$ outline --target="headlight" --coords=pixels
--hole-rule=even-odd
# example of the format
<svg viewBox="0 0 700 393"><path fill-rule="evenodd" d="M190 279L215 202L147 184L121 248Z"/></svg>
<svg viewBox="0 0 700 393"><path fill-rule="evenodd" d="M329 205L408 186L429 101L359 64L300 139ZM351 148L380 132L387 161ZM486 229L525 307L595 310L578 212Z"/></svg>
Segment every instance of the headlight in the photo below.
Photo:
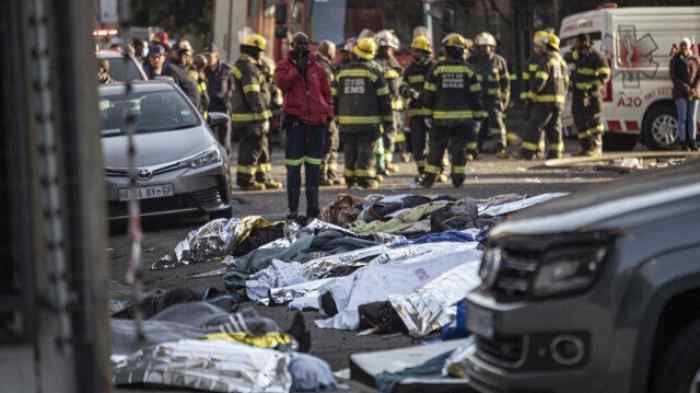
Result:
<svg viewBox="0 0 700 393"><path fill-rule="evenodd" d="M607 252L607 247L603 245L591 245L589 246L576 246L561 250L552 251L545 254L541 265L534 281L533 292L534 296L549 296L563 293L580 291L589 288L597 277Z"/></svg>
<svg viewBox="0 0 700 393"><path fill-rule="evenodd" d="M194 169L221 162L222 160L221 154L219 150L216 146L212 146L212 147L201 153L187 160L182 162L181 165Z"/></svg>

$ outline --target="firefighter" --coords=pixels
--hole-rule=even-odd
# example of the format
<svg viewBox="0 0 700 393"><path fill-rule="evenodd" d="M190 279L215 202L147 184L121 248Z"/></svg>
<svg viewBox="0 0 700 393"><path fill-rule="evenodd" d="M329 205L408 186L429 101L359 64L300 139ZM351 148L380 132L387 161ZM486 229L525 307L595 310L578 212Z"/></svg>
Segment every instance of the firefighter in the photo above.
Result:
<svg viewBox="0 0 700 393"><path fill-rule="evenodd" d="M382 138L384 151L384 165L380 165L385 171L381 175L386 175L398 172L398 167L393 164L393 155L397 138L401 128L401 113L403 109L403 105L399 90L401 83L401 76L403 69L394 56L395 51L399 49L400 45L400 41L392 31L388 30L382 30L375 36L378 46L378 52L375 60L381 65L384 71L384 77L389 87L391 99L391 104L393 120L393 125L388 129L383 130Z"/></svg>
<svg viewBox="0 0 700 393"><path fill-rule="evenodd" d="M269 101L263 94L263 86L266 82L262 70L259 65L260 56L266 45L265 38L257 34L249 34L244 37L240 46L241 55L231 69L235 82L233 89L231 116L234 131L240 135L240 140L238 156L237 179L238 186L247 191L266 189L265 184L256 181L255 177L263 150L267 140L267 134L269 130L269 120L272 114L268 105Z"/></svg>
<svg viewBox="0 0 700 393"><path fill-rule="evenodd" d="M274 60L261 53L258 64L262 72L264 81L261 85L261 92L266 101L267 106L273 114L279 114L283 104L283 96L281 91L275 83L274 79L275 65ZM256 181L265 185L266 189L283 189L283 183L274 180L271 175L272 169L271 154L269 132L269 127L264 136L264 140L257 170L255 175Z"/></svg>
<svg viewBox="0 0 700 393"><path fill-rule="evenodd" d="M186 71L191 79L195 82L197 91L199 94L199 105L196 107L205 118L209 117L207 109L209 104L209 99L206 84L206 78L201 72L197 70L193 63L193 54L191 46L185 41L179 44L176 50L177 55L176 64Z"/></svg>
<svg viewBox="0 0 700 393"><path fill-rule="evenodd" d="M358 40L351 53L352 61L342 66L339 70L333 92L335 113L344 143L345 171L346 184L349 188L356 185L366 189L376 189L378 185L375 168L374 152L382 125L389 127L393 125L390 92L383 75L383 71L373 60L376 54L377 46L373 38L363 37Z"/></svg>
<svg viewBox="0 0 700 393"><path fill-rule="evenodd" d="M321 166L321 178L320 185L324 186L345 185L344 179L337 174L337 165L338 153L340 142L339 131L335 119L330 119L328 126L328 134L324 145L323 154L323 160ZM335 76L337 69L334 60L336 56L336 45L330 41L322 41L319 46L316 55L316 60L318 64L322 66L332 86L335 82Z"/></svg>
<svg viewBox="0 0 700 393"><path fill-rule="evenodd" d="M208 117L209 98L207 82L207 77L205 72L207 65L207 60L205 56L200 54L193 57L190 73L192 76L196 75L196 79L198 88L201 94L201 101L203 110L203 114L206 120Z"/></svg>
<svg viewBox="0 0 700 393"><path fill-rule="evenodd" d="M430 143L427 163L424 169L425 173L421 180L421 186L431 188L441 170L441 165L445 150L449 148L452 163L451 174L453 187L461 187L466 177L467 143L475 142L476 119L485 117L481 109L482 88L476 73L469 67L464 59L464 53L468 44L465 38L456 33L450 33L444 42L446 60L437 62L430 72L425 83L425 105L431 110L433 127L430 131Z"/></svg>
<svg viewBox="0 0 700 393"><path fill-rule="evenodd" d="M428 126L426 120L431 115L431 111L424 106L424 102L421 98L424 92L425 80L429 72L435 63L431 58L432 52L432 46L429 38L423 35L418 35L413 40L411 44L411 49L414 60L405 70L403 76L404 83L401 87L401 94L408 103L408 108L407 112L409 120L411 143L413 149L412 153L417 167L419 178L423 175L426 162L425 160L427 139L428 135Z"/></svg>
<svg viewBox="0 0 700 393"><path fill-rule="evenodd" d="M601 90L611 73L606 59L595 49L591 45L591 37L587 34L582 34L577 37L574 50L567 53L564 58L569 66L573 77L571 86L572 94L572 112L577 130L581 151L576 155L587 156L598 156L602 154L602 138L604 131L604 126L600 119L601 107Z"/></svg>
<svg viewBox="0 0 700 393"><path fill-rule="evenodd" d="M484 110L488 112L488 118L481 123L478 135L478 149L468 149L475 159L478 153L483 152L483 145L489 135L497 137L497 156L504 159L508 157L506 150L507 144L505 118L505 111L509 104L510 98L510 79L506 59L495 53L497 45L495 38L489 32L482 32L475 37L476 53L469 58L469 63L478 74L480 78L483 91L483 102Z"/></svg>
<svg viewBox="0 0 700 393"><path fill-rule="evenodd" d="M564 149L561 117L566 98L566 94L568 87L568 67L559 52L559 39L554 33L549 34L537 36L533 44L544 49L544 54L538 63L537 67L530 75L530 87L528 97L530 104L528 125L524 136L520 154L523 159L530 160L535 159L542 131L544 130L547 147L546 159L562 158Z"/></svg>

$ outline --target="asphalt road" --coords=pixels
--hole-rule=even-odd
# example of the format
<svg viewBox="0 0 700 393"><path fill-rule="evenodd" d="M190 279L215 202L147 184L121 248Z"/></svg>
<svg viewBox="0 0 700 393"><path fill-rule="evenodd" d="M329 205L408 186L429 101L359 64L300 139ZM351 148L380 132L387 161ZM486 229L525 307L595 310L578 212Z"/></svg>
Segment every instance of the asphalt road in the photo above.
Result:
<svg viewBox="0 0 700 393"><path fill-rule="evenodd" d="M401 164L400 174L387 178L381 189L372 193L390 194L412 192L427 195L448 195L459 198L468 196L478 198L508 193L535 194L550 192L574 192L619 177L616 173L575 170L535 170L531 168L539 163L512 160L504 161L487 155L483 160L470 164L468 178L464 188L457 189L441 184L430 190L417 189L413 184L414 169L412 164ZM144 221L144 284L146 289L186 287L199 290L209 287L223 288L223 277L193 279L191 274L214 270L220 266L215 262L177 268L172 270L150 271L148 267L171 250L191 230L195 229L205 222L208 217L198 216L152 219ZM354 353L409 346L415 344L410 338L402 336L359 336L355 333L314 328L313 320L319 317L314 313L305 313L305 319L312 332L312 353L328 361L334 371L347 368L350 354ZM260 215L277 220L286 214L286 195L284 191L241 192L237 191L233 194L239 202L234 209L236 216ZM123 284L129 253L129 239L125 233L115 233L110 236L110 247L107 251L113 283ZM289 326L293 315L284 307L267 308L247 303L240 307L253 307L261 314L277 321L283 329ZM341 187L322 188L320 199L323 205L330 203L340 191L364 197L369 192ZM284 168L275 164L274 176L280 180L284 179ZM281 154L275 151L273 163L281 162ZM136 392L141 390L127 389L117 389L121 392ZM355 387L351 390L358 392L363 388Z"/></svg>

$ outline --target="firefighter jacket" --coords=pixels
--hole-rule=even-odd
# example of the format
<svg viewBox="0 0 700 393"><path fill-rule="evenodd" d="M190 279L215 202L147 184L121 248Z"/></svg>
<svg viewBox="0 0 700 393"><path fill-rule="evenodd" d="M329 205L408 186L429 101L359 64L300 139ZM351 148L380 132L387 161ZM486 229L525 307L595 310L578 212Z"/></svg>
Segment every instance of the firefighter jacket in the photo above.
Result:
<svg viewBox="0 0 700 393"><path fill-rule="evenodd" d="M492 57L484 56L471 56L469 59L469 64L477 74L483 90L484 104L490 108L498 104L503 105L499 110L504 110L507 106L510 100L510 78L507 63L505 59L499 55L494 54Z"/></svg>
<svg viewBox="0 0 700 393"><path fill-rule="evenodd" d="M596 49L594 49L584 52L577 50L567 53L564 58L568 65L572 75L572 83L571 87L574 94L599 96L600 90L612 73L605 58Z"/></svg>
<svg viewBox="0 0 700 393"><path fill-rule="evenodd" d="M264 97L269 100L266 103L271 110L278 110L282 108L284 102L283 93L277 85L274 79L274 69L272 69L265 62L261 61L258 63L263 75L264 83L260 86Z"/></svg>
<svg viewBox="0 0 700 393"><path fill-rule="evenodd" d="M431 116L431 111L425 107L425 103L422 97L424 94L425 80L431 68L436 64L432 59L427 59L423 62L414 62L407 67L403 74L403 78L404 83L400 86L400 92L402 96L408 103L407 115L411 117L418 116ZM411 90L416 92L420 95L417 99L412 97Z"/></svg>
<svg viewBox="0 0 700 393"><path fill-rule="evenodd" d="M447 59L436 64L429 73L424 86L425 93L424 98L425 106L431 110L434 124L438 126L447 126L466 123L471 120L485 118L486 114L481 111L481 101L482 87L475 72L463 61Z"/></svg>
<svg viewBox="0 0 700 393"><path fill-rule="evenodd" d="M377 126L393 122L390 100L390 92L383 75L383 71L375 61L359 61L342 65L336 77L336 84L332 91L334 99L334 105L337 121L343 132L367 131L368 126Z"/></svg>
<svg viewBox="0 0 700 393"><path fill-rule="evenodd" d="M533 104L553 104L562 108L565 104L569 81L568 80L568 68L566 63L558 51L548 51L538 65L537 69L530 77L530 98Z"/></svg>
<svg viewBox="0 0 700 393"><path fill-rule="evenodd" d="M198 109L206 118L208 114L209 100L208 90L207 83L207 79L203 72L198 71L195 67L189 66L187 69L189 75L192 80L194 80L197 86L197 90L200 95L200 104Z"/></svg>
<svg viewBox="0 0 700 393"><path fill-rule="evenodd" d="M272 114L269 107L270 95L265 77L258 63L252 58L244 54L236 62L231 70L235 80L235 86L232 98L231 121L235 124L242 124L261 123L271 118Z"/></svg>
<svg viewBox="0 0 700 393"><path fill-rule="evenodd" d="M333 85L338 67L330 60L319 54L316 54L316 61L324 70L326 72L327 78L330 84Z"/></svg>
<svg viewBox="0 0 700 393"><path fill-rule="evenodd" d="M527 61L525 70L522 73L522 90L520 96L521 101L525 103L530 103L532 98L530 94L531 88L531 84L534 80L534 75L539 67L540 62L544 61L545 54L533 54Z"/></svg>
<svg viewBox="0 0 700 393"><path fill-rule="evenodd" d="M391 100L391 107L392 111L399 111L403 110L403 102L399 91L402 82L401 75L403 71L400 65L395 60L388 58L378 58L375 59L383 69L383 74L390 92Z"/></svg>

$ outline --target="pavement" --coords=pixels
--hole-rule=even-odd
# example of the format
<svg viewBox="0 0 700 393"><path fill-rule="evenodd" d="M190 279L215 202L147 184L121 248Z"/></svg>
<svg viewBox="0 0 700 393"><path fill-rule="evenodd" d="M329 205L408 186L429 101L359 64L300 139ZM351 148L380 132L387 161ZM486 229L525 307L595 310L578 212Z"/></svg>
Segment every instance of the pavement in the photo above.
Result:
<svg viewBox="0 0 700 393"><path fill-rule="evenodd" d="M415 169L413 163L399 163L400 173L386 179L381 188L370 193L393 194L411 192L426 195L449 195L457 198L470 197L479 198L508 193L535 194L550 192L575 192L621 176L617 173L586 170L574 170L530 169L542 163L513 160L500 160L492 155L484 155L481 160L469 164L468 177L464 186L458 190L447 184L439 184L429 190L417 188L413 184ZM144 221L143 256L145 289L187 287L197 290L213 287L224 289L222 276L197 279L191 278L193 274L210 271L222 266L212 262L161 271L149 271L150 265L172 250L177 243L190 231L197 228L208 220L204 215L150 219ZM319 317L316 313L305 313L304 317L312 335L312 354L326 360L334 371L349 367L349 356L354 353L410 346L418 343L408 337L399 335L385 336L359 336L354 332L348 332L316 328L313 321ZM237 201L234 210L236 216L259 215L274 219L282 218L287 213L285 190L252 192L242 192L236 189L233 194ZM110 247L107 252L111 267L112 281L123 284L129 253L129 235L122 233L113 233L110 237ZM284 307L263 307L245 302L240 308L252 307L261 314L277 321L283 329L290 325L293 314ZM369 192L357 189L348 190L344 187L321 188L320 200L322 205L329 204L339 192L348 192L358 196L367 196ZM273 151L273 176L282 182L285 177L281 151ZM350 391L355 392L371 391L354 383ZM118 388L115 392L140 392L145 390ZM569 151L576 150L570 142ZM300 211L305 208L303 202Z"/></svg>

